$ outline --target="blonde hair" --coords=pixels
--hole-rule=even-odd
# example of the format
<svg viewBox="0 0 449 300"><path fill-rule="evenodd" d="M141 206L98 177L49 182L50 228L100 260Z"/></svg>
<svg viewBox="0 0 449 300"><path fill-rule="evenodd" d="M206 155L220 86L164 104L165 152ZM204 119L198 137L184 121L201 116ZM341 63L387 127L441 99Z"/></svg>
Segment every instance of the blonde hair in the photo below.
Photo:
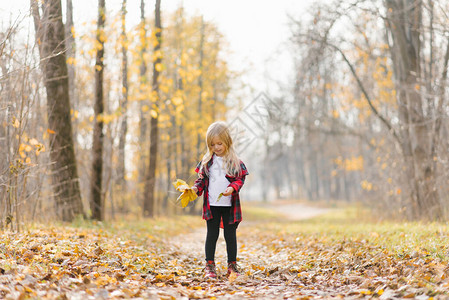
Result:
<svg viewBox="0 0 449 300"><path fill-rule="evenodd" d="M227 174L229 175L236 176L240 175L242 171L240 164L240 160L235 152L231 135L228 126L223 122L219 121L211 124L208 128L206 135L206 140L207 150L206 154L202 158L201 168L208 174L207 168L205 167L212 157L213 156L212 145L212 141L214 137L218 137L223 143L225 147L225 153L223 157L224 166Z"/></svg>

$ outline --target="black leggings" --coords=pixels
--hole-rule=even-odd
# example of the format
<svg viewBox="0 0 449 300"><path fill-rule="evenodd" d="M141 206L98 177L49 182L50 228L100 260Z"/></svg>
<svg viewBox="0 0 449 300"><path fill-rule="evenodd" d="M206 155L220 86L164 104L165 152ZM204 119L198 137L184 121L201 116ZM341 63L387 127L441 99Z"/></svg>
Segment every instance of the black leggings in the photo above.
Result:
<svg viewBox="0 0 449 300"><path fill-rule="evenodd" d="M229 207L210 206L213 218L207 221L207 233L205 247L206 261L214 261L216 245L219 235L220 224L220 220L223 219L224 237L226 242L228 262L236 261L237 251L237 244L236 235L237 223L229 224L229 220L231 208Z"/></svg>

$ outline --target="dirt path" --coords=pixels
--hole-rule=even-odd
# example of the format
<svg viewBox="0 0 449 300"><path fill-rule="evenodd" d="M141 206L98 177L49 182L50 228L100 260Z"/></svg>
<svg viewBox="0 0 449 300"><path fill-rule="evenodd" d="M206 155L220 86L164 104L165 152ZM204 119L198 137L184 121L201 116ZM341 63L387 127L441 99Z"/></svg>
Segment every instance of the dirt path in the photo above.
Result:
<svg viewBox="0 0 449 300"><path fill-rule="evenodd" d="M309 206L301 203L294 203L288 202L290 203L270 204L265 207L277 212L285 216L289 220L294 221L303 220L315 217L330 211L330 209L326 208L321 208Z"/></svg>
<svg viewBox="0 0 449 300"><path fill-rule="evenodd" d="M190 298L216 297L218 299L252 298L277 299L283 298L316 296L332 294L316 290L315 287L309 289L304 286L297 273L289 272L297 262L290 261L291 251L287 248L274 250L271 243L282 243L282 241L270 240L261 241L258 236L253 234L255 227L264 226L261 222L242 222L238 230L238 251L239 263L245 274L234 280L229 280L225 277L226 271L226 245L221 231L217 244L216 257L217 269L219 276L217 280L205 280L202 275L204 264L204 244L206 232L206 228L200 228L189 234L172 238L169 242L170 247L176 250L185 265L190 268L190 272L186 277L184 283L177 287L177 291ZM300 204L289 204L271 207L291 220L298 220L316 216L328 210L310 207Z"/></svg>

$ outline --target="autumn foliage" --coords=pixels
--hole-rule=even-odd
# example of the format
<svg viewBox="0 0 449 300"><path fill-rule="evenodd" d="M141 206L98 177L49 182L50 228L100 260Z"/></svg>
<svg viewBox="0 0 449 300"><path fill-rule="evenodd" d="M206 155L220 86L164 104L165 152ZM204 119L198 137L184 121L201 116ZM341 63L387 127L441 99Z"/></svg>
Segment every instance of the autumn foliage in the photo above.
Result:
<svg viewBox="0 0 449 300"><path fill-rule="evenodd" d="M196 217L182 217L177 220L157 218L157 220L108 224L81 224L77 227L54 226L49 228L39 226L22 233L3 232L0 236L3 245L0 252L1 296L7 298L29 297L33 298L84 297L107 298L182 298L204 298L223 297L256 299L260 298L271 299L298 297L305 299L337 297L380 298L412 298L447 297L449 289L449 271L446 258L448 231L445 225L430 225L361 222L355 214L364 213L352 209L347 211L335 210L324 216L304 221L288 221L284 216L281 221L272 207L269 211L247 207L251 222L243 222L239 228L239 264L243 270L243 275L235 278L226 279L226 253L224 244L219 243L217 249L218 280L212 280L203 278L203 241L205 230L203 221Z"/></svg>

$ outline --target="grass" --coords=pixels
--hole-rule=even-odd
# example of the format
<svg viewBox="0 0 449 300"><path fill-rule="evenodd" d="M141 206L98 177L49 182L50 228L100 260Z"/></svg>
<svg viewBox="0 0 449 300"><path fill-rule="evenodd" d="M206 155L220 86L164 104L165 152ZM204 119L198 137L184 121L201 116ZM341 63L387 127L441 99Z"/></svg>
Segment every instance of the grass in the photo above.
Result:
<svg viewBox="0 0 449 300"><path fill-rule="evenodd" d="M255 222L252 226L256 230L264 231L269 230L275 235L286 235L298 238L316 239L323 243L329 244L344 241L358 241L388 250L398 255L404 255L416 253L429 255L447 262L449 253L449 227L447 223L400 222L388 221L377 221L365 210L355 207L336 208L325 214L310 219L299 221L288 221L276 212L263 205L250 203L245 203L243 209L245 222ZM96 222L79 219L71 223L68 227L83 230L93 230L109 236L114 236L142 243L149 239L156 241L182 234L186 234L197 228L205 225L201 216L177 215L169 217L158 217L150 219L138 218L125 218L111 222ZM68 225L54 224L50 228L60 230ZM45 225L37 225L37 228L43 228Z"/></svg>
<svg viewBox="0 0 449 300"><path fill-rule="evenodd" d="M431 223L417 222L376 221L372 216L367 216L368 212L355 207L350 207L334 209L330 212L310 219L298 221L286 221L276 213L259 206L248 206L245 212L251 220L258 221L266 220L259 230L271 229L274 234L283 234L301 237L318 239L324 243L333 243L341 241L362 241L369 245L379 246L398 255L411 255L418 253L449 261L449 228L448 223L438 222Z"/></svg>
<svg viewBox="0 0 449 300"><path fill-rule="evenodd" d="M186 234L199 227L205 225L200 216L186 215L174 215L169 217L158 217L150 218L134 217L128 216L117 220L100 222L79 218L68 224L56 222L50 225L46 224L35 224L29 227L28 231L38 230L40 229L54 231L75 231L79 233L86 232L94 232L99 235L107 237L115 237L124 240L132 240L140 244L145 244L147 240L152 240L156 242L171 237L182 234Z"/></svg>

